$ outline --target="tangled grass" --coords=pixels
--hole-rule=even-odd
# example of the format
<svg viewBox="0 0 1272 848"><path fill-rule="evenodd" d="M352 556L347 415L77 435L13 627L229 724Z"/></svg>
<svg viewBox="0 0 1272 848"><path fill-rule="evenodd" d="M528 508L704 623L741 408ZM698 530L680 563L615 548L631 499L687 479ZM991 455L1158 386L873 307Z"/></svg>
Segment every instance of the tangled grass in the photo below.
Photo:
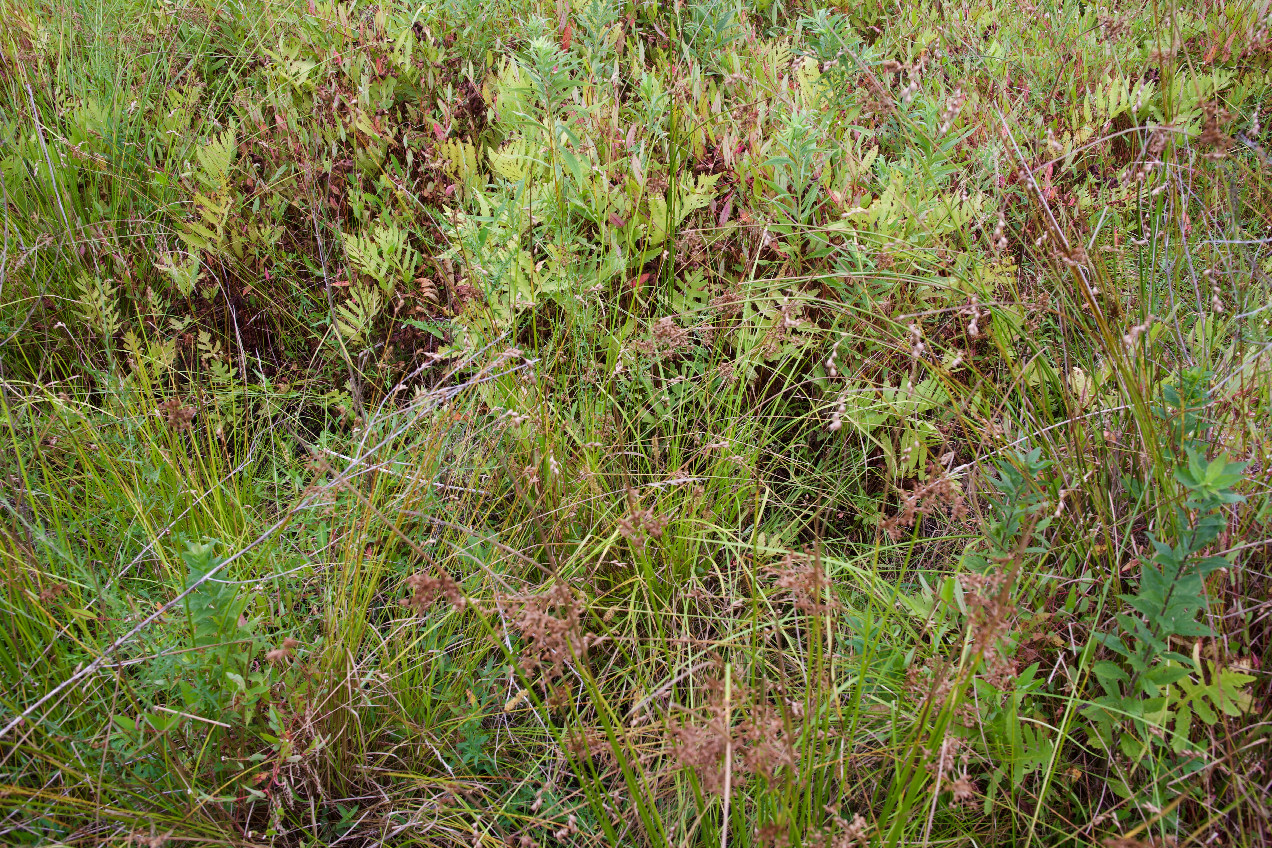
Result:
<svg viewBox="0 0 1272 848"><path fill-rule="evenodd" d="M1272 88L1267 3L885 2L567 0L434 3L0 0L0 409L6 450L0 456L0 835L7 844L902 846L906 845L1267 845L1272 383L1268 160L1261 124Z"/></svg>

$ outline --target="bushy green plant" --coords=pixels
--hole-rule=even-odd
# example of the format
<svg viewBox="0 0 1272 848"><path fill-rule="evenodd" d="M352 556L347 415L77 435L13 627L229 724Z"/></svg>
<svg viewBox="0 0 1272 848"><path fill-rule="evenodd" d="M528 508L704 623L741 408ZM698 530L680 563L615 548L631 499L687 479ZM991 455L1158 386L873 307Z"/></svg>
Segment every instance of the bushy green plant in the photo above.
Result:
<svg viewBox="0 0 1272 848"><path fill-rule="evenodd" d="M1142 560L1135 592L1121 595L1127 611L1117 614L1109 630L1095 634L1095 643L1104 647L1111 658L1095 661L1090 668L1103 692L1085 711L1093 743L1111 754L1119 750L1131 767L1111 784L1122 797L1135 797L1133 771L1158 747L1185 758L1177 765L1166 762L1165 769L1192 773L1202 767L1201 751L1194 740L1194 718L1211 728L1222 714L1237 718L1252 707L1251 695L1243 690L1255 677L1201 658L1202 642L1216 634L1206 619L1210 609L1207 587L1217 585L1211 576L1233 566L1230 558L1209 553L1229 522L1226 507L1246 499L1232 489L1242 481L1245 463L1231 462L1224 454L1207 461L1198 412L1209 404L1208 372L1193 370L1182 373L1179 386L1164 385L1162 417L1169 415L1170 434L1182 450L1184 461L1174 473L1181 502L1174 504L1169 528L1149 535L1153 556ZM1154 787L1153 803L1163 804L1162 790Z"/></svg>

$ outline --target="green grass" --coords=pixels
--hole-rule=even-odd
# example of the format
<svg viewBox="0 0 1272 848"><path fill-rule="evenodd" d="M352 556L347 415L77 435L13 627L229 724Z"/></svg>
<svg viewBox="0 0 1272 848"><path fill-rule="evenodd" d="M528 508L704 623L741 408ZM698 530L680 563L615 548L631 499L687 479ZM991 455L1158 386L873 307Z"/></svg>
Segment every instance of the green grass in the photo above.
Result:
<svg viewBox="0 0 1272 848"><path fill-rule="evenodd" d="M899 846L904 845L1262 845L1268 841L1269 583L1272 356L1267 121L1272 50L1263 4L889 3L732 0L675 5L619 0L421 4L0 0L0 516L0 838L7 844Z"/></svg>

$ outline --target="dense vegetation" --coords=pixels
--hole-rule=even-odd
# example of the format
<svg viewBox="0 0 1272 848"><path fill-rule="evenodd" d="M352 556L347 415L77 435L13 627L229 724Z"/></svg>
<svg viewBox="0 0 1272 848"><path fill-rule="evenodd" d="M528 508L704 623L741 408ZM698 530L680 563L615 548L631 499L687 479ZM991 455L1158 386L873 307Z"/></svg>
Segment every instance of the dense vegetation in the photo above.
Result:
<svg viewBox="0 0 1272 848"><path fill-rule="evenodd" d="M0 0L0 843L465 846L1268 845L1272 562L1272 165L1264 148L1272 88L1272 38L1267 1L940 0L435 0L418 4L279 0Z"/></svg>

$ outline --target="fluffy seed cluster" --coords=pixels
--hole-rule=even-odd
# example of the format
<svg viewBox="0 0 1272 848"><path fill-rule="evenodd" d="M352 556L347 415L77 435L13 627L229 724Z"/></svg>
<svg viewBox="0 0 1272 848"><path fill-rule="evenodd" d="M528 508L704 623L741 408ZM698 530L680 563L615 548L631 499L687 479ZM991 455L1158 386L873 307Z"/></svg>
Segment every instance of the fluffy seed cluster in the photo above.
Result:
<svg viewBox="0 0 1272 848"><path fill-rule="evenodd" d="M948 660L933 656L921 664L912 665L906 672L905 688L908 695L919 703L930 701L934 710L939 710L945 703L952 691L956 681L954 672Z"/></svg>
<svg viewBox="0 0 1272 848"><path fill-rule="evenodd" d="M668 724L668 739L679 767L693 769L705 793L723 795L726 769L735 783L742 777L752 774L771 781L777 771L785 769L793 776L798 764L796 748L790 723L775 704L757 697L747 688L732 681L729 698L724 697L726 688L722 679L711 679L706 682L709 694L704 721L697 722L672 719Z"/></svg>
<svg viewBox="0 0 1272 848"><path fill-rule="evenodd" d="M661 353L669 353L688 346L690 342L689 330L679 326L673 316L665 316L654 323L652 332L656 349Z"/></svg>
<svg viewBox="0 0 1272 848"><path fill-rule="evenodd" d="M929 516L941 509L947 510L951 520L958 521L966 516L967 510L960 486L952 476L933 463L928 468L929 482L916 485L908 491L903 491L903 495L897 514L881 522L881 527L893 541L899 541L907 529L911 529L919 518Z"/></svg>
<svg viewBox="0 0 1272 848"><path fill-rule="evenodd" d="M1198 145L1209 149L1204 155L1208 158L1214 160L1226 157L1233 143L1232 139L1220 129L1221 125L1229 123L1232 118L1231 114L1216 103L1210 102L1203 106L1205 117L1202 131L1198 139Z"/></svg>
<svg viewBox="0 0 1272 848"><path fill-rule="evenodd" d="M973 804L978 796L976 785L968 776L964 774L956 778L950 785L953 803L960 806Z"/></svg>
<svg viewBox="0 0 1272 848"><path fill-rule="evenodd" d="M173 398L160 404L157 411L168 425L179 432L189 431L192 427L192 421L196 413L194 408L184 406L178 398Z"/></svg>
<svg viewBox="0 0 1272 848"><path fill-rule="evenodd" d="M1004 690L1017 673L1014 661L1001 652L1001 641L1009 634L1015 615L1015 608L1011 597L1009 575L996 571L980 575L974 574L963 575L960 579L965 589L965 600L969 609L973 650L981 656L984 666L983 678L996 688Z"/></svg>
<svg viewBox="0 0 1272 848"><path fill-rule="evenodd" d="M870 825L862 815L856 814L849 820L828 808L827 812L831 817L831 823L829 827L823 829L820 834L820 844L826 848L855 848L859 846L868 844Z"/></svg>
<svg viewBox="0 0 1272 848"><path fill-rule="evenodd" d="M833 595L833 583L818 560L806 553L788 552L777 565L770 566L765 570L776 576L775 583L801 612L815 616L825 615L837 611L842 606Z"/></svg>
<svg viewBox="0 0 1272 848"><path fill-rule="evenodd" d="M276 664L280 663L291 657L301 642L291 637L286 637L279 648L273 649L266 653L266 657L267 661Z"/></svg>
<svg viewBox="0 0 1272 848"><path fill-rule="evenodd" d="M948 100L942 114L938 132L943 135L949 131L968 98L960 86Z"/></svg>
<svg viewBox="0 0 1272 848"><path fill-rule="evenodd" d="M983 332L979 323L993 314L987 309L982 309L978 299L974 296L969 296L965 305L958 310L957 314L968 319L966 327L966 332L969 338L974 339L980 338Z"/></svg>
<svg viewBox="0 0 1272 848"><path fill-rule="evenodd" d="M582 658L598 640L593 634L585 633L581 625L582 605L568 586L557 581L546 593L536 595L508 596L501 599L500 605L511 612L510 621L513 628L527 642L521 658L522 669L529 675L539 675L545 686L562 676L566 662Z"/></svg>
<svg viewBox="0 0 1272 848"><path fill-rule="evenodd" d="M410 608L418 615L423 615L439 597L444 597L457 611L466 608L467 601L458 585L447 571L439 569L437 575L418 573L407 578L406 583L412 591L412 597L400 599L399 604Z"/></svg>
<svg viewBox="0 0 1272 848"><path fill-rule="evenodd" d="M1135 181L1142 182L1148 179L1155 167L1162 165L1161 156L1165 149L1167 140L1166 133L1161 128L1157 128L1152 133L1147 144L1142 162L1133 175Z"/></svg>
<svg viewBox="0 0 1272 848"><path fill-rule="evenodd" d="M653 509L643 509L638 506L634 493L629 492L629 513L617 521L617 528L621 536L629 541L636 550L642 550L649 538L660 539L669 521L667 516L657 514Z"/></svg>

